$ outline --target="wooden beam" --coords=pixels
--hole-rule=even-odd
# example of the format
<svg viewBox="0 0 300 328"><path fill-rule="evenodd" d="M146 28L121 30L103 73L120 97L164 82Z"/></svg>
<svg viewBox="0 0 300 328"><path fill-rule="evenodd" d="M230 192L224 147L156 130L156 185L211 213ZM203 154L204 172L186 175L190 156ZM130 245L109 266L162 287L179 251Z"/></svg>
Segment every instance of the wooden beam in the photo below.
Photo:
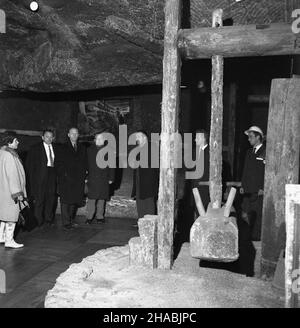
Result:
<svg viewBox="0 0 300 328"><path fill-rule="evenodd" d="M221 55L225 57L263 56L286 55L293 55L300 54L300 33L296 34L292 32L290 24L283 23L281 24L274 24L261 26L257 25L229 26L217 28L203 28L180 30L178 37L178 45L181 53L184 58L191 59L209 58L214 55Z"/></svg>
<svg viewBox="0 0 300 328"><path fill-rule="evenodd" d="M178 129L179 95L180 89L181 63L180 55L177 45L177 37L181 22L181 0L166 0L165 9L165 24L164 47L163 70L163 91L162 102L161 125L161 141L160 152L161 156L160 177L159 189L158 212L158 268L163 269L171 269L173 261L173 242L175 207L175 197L176 175L175 167L176 155L176 147L174 134Z"/></svg>
<svg viewBox="0 0 300 328"><path fill-rule="evenodd" d="M36 131L24 130L8 129L0 129L0 133L5 133L7 131L12 131L18 134L18 135L33 136L42 136L42 131Z"/></svg>
<svg viewBox="0 0 300 328"><path fill-rule="evenodd" d="M252 95L248 95L248 103L269 103L269 97L270 99L269 95L258 95L254 94Z"/></svg>
<svg viewBox="0 0 300 328"><path fill-rule="evenodd" d="M300 139L300 79L276 79L272 81L271 90L267 133L266 156L263 206L262 227L262 248L261 271L262 276L272 278L274 274L277 262L281 251L285 246L285 185L298 183L299 171Z"/></svg>
<svg viewBox="0 0 300 328"><path fill-rule="evenodd" d="M211 101L211 117L210 140L210 166L209 170L210 190L210 197L212 208L220 208L222 199L222 141L223 119L223 79L224 61L222 56L216 55L212 57L212 62ZM213 12L213 27L217 30L222 24L222 17L223 13L222 9L218 9Z"/></svg>
<svg viewBox="0 0 300 328"><path fill-rule="evenodd" d="M288 308L297 308L299 303L299 288L297 285L297 279L299 278L300 270L300 201L300 185L292 184L287 184L285 187L286 196L285 209L286 233L287 238L286 239L285 262L285 306Z"/></svg>

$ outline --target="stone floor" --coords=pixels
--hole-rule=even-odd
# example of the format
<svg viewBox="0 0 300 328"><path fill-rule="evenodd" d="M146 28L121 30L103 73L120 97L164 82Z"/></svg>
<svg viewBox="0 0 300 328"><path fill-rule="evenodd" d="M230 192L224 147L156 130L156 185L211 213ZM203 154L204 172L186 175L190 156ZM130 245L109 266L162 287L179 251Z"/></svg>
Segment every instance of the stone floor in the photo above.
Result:
<svg viewBox="0 0 300 328"><path fill-rule="evenodd" d="M70 264L81 262L84 257L94 254L97 251L108 247L125 245L130 238L137 235L137 228L132 226L136 221L136 219L124 218L108 218L105 224L86 226L83 217L78 217L79 227L70 231L66 232L61 228L59 215L57 218L57 226L49 228L36 229L30 233L22 232L16 237L17 241L25 244L25 248L16 250L10 249L6 249L1 244L0 249L0 269L4 269L7 277L6 294L0 294L0 308L11 308L26 307L30 308L43 307L46 292L54 286L57 277L68 268Z"/></svg>
<svg viewBox="0 0 300 328"><path fill-rule="evenodd" d="M283 300L274 290L269 282L224 270L199 267L199 260L190 257L190 244L184 243L171 271L163 270L154 270L143 267L129 265L129 246L113 247L98 251L94 255L86 257L81 263L72 265L58 278L54 288L48 291L45 301L45 307L51 308L172 308L283 308Z"/></svg>

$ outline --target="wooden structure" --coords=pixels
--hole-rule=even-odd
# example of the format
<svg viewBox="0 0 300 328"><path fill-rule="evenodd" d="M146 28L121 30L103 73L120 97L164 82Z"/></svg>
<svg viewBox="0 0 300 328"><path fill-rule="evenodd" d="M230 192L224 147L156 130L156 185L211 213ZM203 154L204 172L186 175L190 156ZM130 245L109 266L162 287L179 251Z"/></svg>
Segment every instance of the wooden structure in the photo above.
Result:
<svg viewBox="0 0 300 328"><path fill-rule="evenodd" d="M175 171L176 152L174 135L178 130L179 98L181 70L181 61L177 44L177 35L181 22L181 1L177 0L167 0L165 10L165 28L164 47L163 70L163 96L162 100L161 127L161 162L159 190L158 211L158 268L165 269L170 269L172 264L173 254L173 236L174 224L175 202L176 170Z"/></svg>
<svg viewBox="0 0 300 328"><path fill-rule="evenodd" d="M285 211L286 221L286 226L287 236L285 252L285 306L288 308L296 308L300 306L299 300L300 296L300 281L299 283L300 275L300 185L287 184L285 189L286 193Z"/></svg>
<svg viewBox="0 0 300 328"><path fill-rule="evenodd" d="M254 25L203 28L180 30L181 0L166 0L165 11L165 28L163 74L162 134L161 151L161 163L158 213L159 217L158 230L158 268L170 269L172 265L172 256L175 194L176 178L174 163L176 157L172 133L177 132L178 122L179 94L181 61L180 56L189 59L212 58L213 56L234 57L257 56L300 55L300 35L293 33L290 24ZM218 192L221 171L217 168L214 174L212 173L210 184L214 199L218 199ZM212 97L220 100L220 84L222 80L222 69L215 76L218 80L215 85L219 84L218 88L214 90ZM216 106L215 117L221 117L222 106ZM220 139L211 141L212 146L215 142L220 143ZM220 122L214 126L220 126Z"/></svg>
<svg viewBox="0 0 300 328"><path fill-rule="evenodd" d="M43 131L39 131L23 130L7 129L0 129L0 133L5 133L7 131L12 131L18 134L18 135L31 136L39 136L41 137L43 133L41 132Z"/></svg>
<svg viewBox="0 0 300 328"><path fill-rule="evenodd" d="M172 265L173 225L174 220L175 188L176 184L175 171L173 164L176 155L172 141L171 134L177 130L177 122L179 102L179 93L180 71L181 66L180 55L186 59L212 58L213 56L234 57L257 56L300 55L300 35L293 33L290 24L254 25L217 27L180 30L180 22L181 0L166 0L165 15L165 29L163 75L162 133L166 133L161 143L161 163L163 167L160 172L159 203L158 213L159 217L158 232L158 267L169 269ZM212 198L217 199L221 170L215 169L218 173L211 176L210 186L214 186ZM216 106L215 117L221 117L222 106ZM217 99L220 86L212 92L212 97ZM211 146L221 142L217 140L211 140ZM222 81L220 69L217 84ZM216 137L215 131L211 131ZM220 126L218 122L215 127Z"/></svg>
<svg viewBox="0 0 300 328"><path fill-rule="evenodd" d="M210 148L210 165L209 170L210 192L210 196L212 208L220 208L222 199L222 145L223 111L223 86L224 64L223 56L217 55L213 55L212 58L211 98L211 118L210 141L209 140ZM223 16L223 11L219 9L213 12L213 20L212 24L214 29L220 28L223 24L222 18Z"/></svg>
<svg viewBox="0 0 300 328"><path fill-rule="evenodd" d="M280 253L285 247L285 185L298 183L299 173L300 121L300 79L295 79L276 79L272 81L270 99L268 123L268 132L266 150L266 159L263 209L261 274L267 277L273 276Z"/></svg>

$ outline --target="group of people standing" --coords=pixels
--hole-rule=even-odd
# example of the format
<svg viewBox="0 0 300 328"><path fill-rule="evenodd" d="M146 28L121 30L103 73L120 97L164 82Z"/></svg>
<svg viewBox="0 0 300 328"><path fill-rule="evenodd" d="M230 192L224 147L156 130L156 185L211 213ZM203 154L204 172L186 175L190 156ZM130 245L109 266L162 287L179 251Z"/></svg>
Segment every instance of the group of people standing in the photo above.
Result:
<svg viewBox="0 0 300 328"><path fill-rule="evenodd" d="M95 134L94 143L87 148L78 142L79 132L75 126L68 130L66 143L61 145L54 144L54 132L49 129L43 131L41 142L31 147L26 158L25 170L17 152L19 141L16 134L12 132L5 133L1 140L0 163L0 243L4 243L6 247L17 248L24 246L15 242L14 233L20 210L24 204L23 200L28 199L32 202L35 216L40 227L45 224L51 227L54 223L57 193L60 197L62 222L65 231L79 226L75 221L77 209L83 204L85 193L85 188L87 184L87 203L86 224L91 224L95 218L96 223L105 223L105 202L110 199L112 186L115 179L115 168L106 167L101 169L97 163L97 154L105 144L103 132ZM247 152L244 167L240 192L243 196L242 208L244 217L250 226L253 240L260 240L262 203L264 179L265 153L265 147L263 143L263 132L259 127L253 126L245 132L252 147ZM136 141L140 147L147 147L149 152L148 161L148 167L139 167L134 170L132 195L136 200L138 217L142 218L147 214L156 214L156 202L158 194L159 176L159 168L151 168L151 158L149 142L146 133L141 131L136 133ZM204 130L196 134L195 142L204 159L204 173L202 177L192 182L193 187L198 187L205 209L209 202L209 154L208 135Z"/></svg>
<svg viewBox="0 0 300 328"><path fill-rule="evenodd" d="M105 140L103 132L96 134L92 145L87 148L78 141L79 131L75 126L68 130L67 143L60 145L54 144L54 132L49 129L43 131L41 142L32 146L27 155L25 163L25 171L17 150L19 143L17 135L12 132L6 132L1 141L0 160L0 179L1 183L0 192L0 243L5 243L5 247L19 248L24 245L16 243L13 238L15 227L18 220L19 212L23 205L22 200L29 200L33 204L34 212L39 227L45 225L50 226L54 225L57 193L60 197L62 223L65 231L79 226L75 221L77 209L83 204L86 186L87 190L86 224L91 224L95 218L96 223L105 223L105 204L111 195L111 188L115 179L115 168L100 168L97 164L97 155L100 149L105 146ZM142 217L146 214L155 214L158 189L159 170L148 168L138 168L134 170L134 180L132 194L137 203L138 216ZM137 142L141 147L145 146L147 138L144 132L137 132Z"/></svg>

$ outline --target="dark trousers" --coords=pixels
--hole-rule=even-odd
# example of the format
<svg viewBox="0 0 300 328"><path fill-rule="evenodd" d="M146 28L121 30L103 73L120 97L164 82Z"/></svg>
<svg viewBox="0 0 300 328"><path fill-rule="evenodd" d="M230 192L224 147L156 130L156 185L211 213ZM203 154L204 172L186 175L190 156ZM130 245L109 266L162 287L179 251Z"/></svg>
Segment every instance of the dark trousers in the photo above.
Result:
<svg viewBox="0 0 300 328"><path fill-rule="evenodd" d="M262 215L263 198L262 194L260 197L257 193L246 193L243 198L242 206L242 210L247 214L249 227L252 240L257 240L255 241L261 240Z"/></svg>
<svg viewBox="0 0 300 328"><path fill-rule="evenodd" d="M62 223L64 226L72 223L75 217L77 209L77 204L69 204L61 203L61 211Z"/></svg>
<svg viewBox="0 0 300 328"><path fill-rule="evenodd" d="M138 214L138 218L142 218L146 215L155 215L156 213L156 201L154 197L150 197L152 198L140 199L136 198L137 210Z"/></svg>
<svg viewBox="0 0 300 328"><path fill-rule="evenodd" d="M34 214L38 221L40 227L45 221L48 223L52 223L54 218L54 209L56 197L55 190L56 180L56 176L54 168L49 167L47 170L47 174L45 186L40 194L36 195L34 201Z"/></svg>

